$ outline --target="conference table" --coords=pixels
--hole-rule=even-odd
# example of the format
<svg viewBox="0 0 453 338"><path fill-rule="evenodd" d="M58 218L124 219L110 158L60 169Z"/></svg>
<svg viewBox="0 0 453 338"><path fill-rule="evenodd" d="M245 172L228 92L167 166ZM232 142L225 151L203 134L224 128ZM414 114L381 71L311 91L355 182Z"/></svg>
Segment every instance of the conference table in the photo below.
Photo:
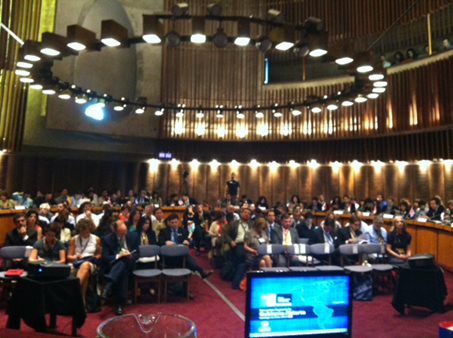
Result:
<svg viewBox="0 0 453 338"><path fill-rule="evenodd" d="M29 326L33 328L38 332L47 333L47 326L45 317L46 313L51 315L49 328L55 328L57 315L69 316L72 317L72 335L75 336L78 328L82 327L86 318L86 314L82 296L82 292L79 279L72 277L52 279L48 279L29 277L22 277L17 280L17 284L8 305L7 313L9 316L7 324L7 328L20 330L21 322L21 318Z"/></svg>

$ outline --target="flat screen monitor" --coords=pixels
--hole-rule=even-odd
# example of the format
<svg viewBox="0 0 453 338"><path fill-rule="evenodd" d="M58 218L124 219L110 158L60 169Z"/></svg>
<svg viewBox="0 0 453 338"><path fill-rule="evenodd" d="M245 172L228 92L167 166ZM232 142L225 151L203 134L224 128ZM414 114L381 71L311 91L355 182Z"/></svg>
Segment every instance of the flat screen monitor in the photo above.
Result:
<svg viewBox="0 0 453 338"><path fill-rule="evenodd" d="M321 338L350 338L352 326L352 294L350 276L342 272L334 272L315 271L311 272L286 272L282 273L268 272L248 272L247 279L245 338L258 337L288 337Z"/></svg>

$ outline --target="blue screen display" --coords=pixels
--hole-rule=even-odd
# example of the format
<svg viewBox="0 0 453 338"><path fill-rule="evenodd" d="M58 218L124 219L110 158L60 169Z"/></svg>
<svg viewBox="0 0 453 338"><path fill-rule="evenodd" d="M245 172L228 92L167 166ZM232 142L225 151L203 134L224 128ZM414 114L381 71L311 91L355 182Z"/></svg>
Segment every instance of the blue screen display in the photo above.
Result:
<svg viewBox="0 0 453 338"><path fill-rule="evenodd" d="M249 303L247 313L248 337L278 337L330 335L349 336L350 308L350 285L349 276L345 275L325 276L287 276L280 274L276 276L267 276L263 278L250 278Z"/></svg>

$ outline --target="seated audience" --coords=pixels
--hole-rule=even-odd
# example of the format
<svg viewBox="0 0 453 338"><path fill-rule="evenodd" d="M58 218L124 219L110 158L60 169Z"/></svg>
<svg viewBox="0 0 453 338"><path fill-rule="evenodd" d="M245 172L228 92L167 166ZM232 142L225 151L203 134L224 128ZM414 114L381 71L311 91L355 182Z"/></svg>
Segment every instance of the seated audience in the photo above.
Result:
<svg viewBox="0 0 453 338"><path fill-rule="evenodd" d="M156 208L160 207L159 208L163 206L163 202L161 197L160 197L158 192L153 190L151 200L150 199L150 204L151 204Z"/></svg>
<svg viewBox="0 0 453 338"><path fill-rule="evenodd" d="M64 203L69 206L70 206L74 203L69 195L68 190L65 188L63 188L60 193L60 196L59 196L55 199L56 203L61 204L59 203Z"/></svg>
<svg viewBox="0 0 453 338"><path fill-rule="evenodd" d="M10 199L9 197L9 193L7 191L3 190L1 190L0 193L0 208L3 209L14 209L15 205L16 207L16 202L14 199Z"/></svg>
<svg viewBox="0 0 453 338"><path fill-rule="evenodd" d="M222 239L224 244L229 244L230 248L230 254L234 264L237 265L245 262L245 258L244 239L246 233L250 230L253 223L250 221L251 213L250 209L246 208L241 210L240 219L232 222L225 225L222 231Z"/></svg>
<svg viewBox="0 0 453 338"><path fill-rule="evenodd" d="M265 230L268 237L270 239L272 238L272 234L276 226L281 226L275 222L275 211L272 209L270 209L267 213L266 217L267 223L266 229Z"/></svg>
<svg viewBox="0 0 453 338"><path fill-rule="evenodd" d="M321 226L313 230L313 234L312 241L308 244L313 244L326 243L335 248L335 243L338 241L337 236L337 232L335 229L335 219L327 217L324 221ZM334 253L332 256L332 262L337 265L340 265L340 255L338 249L335 249ZM328 255L312 255L317 259L324 262L328 261Z"/></svg>
<svg viewBox="0 0 453 338"><path fill-rule="evenodd" d="M393 230L388 234L387 239L387 243L388 263L391 264L398 265L407 264L407 261L411 255L411 251L410 247L412 236L407 230L407 225L405 220L400 216L396 216L393 221Z"/></svg>
<svg viewBox="0 0 453 338"><path fill-rule="evenodd" d="M159 207L154 210L155 218L156 219L152 221L152 228L156 235L156 238L158 238L160 231L166 227L164 218L164 214L161 208Z"/></svg>
<svg viewBox="0 0 453 338"><path fill-rule="evenodd" d="M430 201L430 206L429 210L426 215L430 220L442 221L444 219L445 213L445 207L441 204L441 200L437 197L433 197Z"/></svg>
<svg viewBox="0 0 453 338"><path fill-rule="evenodd" d="M68 223L66 218L64 214L68 213L65 211L59 215L54 221L53 224L58 224L60 230L58 235L57 233L57 238L67 247L68 244L71 239L72 235L71 236L71 231L69 228L70 224Z"/></svg>
<svg viewBox="0 0 453 338"><path fill-rule="evenodd" d="M256 207L262 209L262 210L266 210L269 209L269 205L265 196L260 196L256 204Z"/></svg>
<svg viewBox="0 0 453 338"><path fill-rule="evenodd" d="M30 209L27 212L25 218L26 216L27 227L36 230L37 234L37 240L41 239L43 235L43 228L48 224L42 221L38 221L38 213L36 210Z"/></svg>
<svg viewBox="0 0 453 338"><path fill-rule="evenodd" d="M383 216L379 215L374 218L372 226L370 226L365 234L368 236L369 240L370 243L375 244L386 244L387 240L387 232L385 228L383 227L384 221Z"/></svg>
<svg viewBox="0 0 453 338"><path fill-rule="evenodd" d="M288 206L289 212L293 212L293 209L298 206L300 206L301 200L299 196L297 195L293 195L290 200L290 202ZM285 211L286 213L286 210Z"/></svg>
<svg viewBox="0 0 453 338"><path fill-rule="evenodd" d="M211 245L213 253L212 251L210 255L210 256L215 255L220 255L220 250L222 245L221 240L221 236L222 228L225 224L225 221L224 217L223 212L219 211L214 211L212 214L212 222L209 228L209 233L211 237Z"/></svg>
<svg viewBox="0 0 453 338"><path fill-rule="evenodd" d="M104 236L113 232L113 227L112 229L111 224L118 219L118 212L114 209L109 207L105 210L104 214L100 220L99 225L95 230L95 234L99 237L101 238Z"/></svg>
<svg viewBox="0 0 453 338"><path fill-rule="evenodd" d="M298 208L300 207L296 207L293 211L293 216L291 220L291 227L293 228L297 228L298 225L303 223L304 220L300 209Z"/></svg>
<svg viewBox="0 0 453 338"><path fill-rule="evenodd" d="M260 245L264 245L269 244L269 239L265 231L266 226L266 222L264 218L260 218L253 223L252 229L248 231L245 235L244 242L244 248L246 252L246 263L249 267L251 269L255 270L259 268L268 267L272 267L272 261L269 255L259 255L257 249Z"/></svg>
<svg viewBox="0 0 453 338"><path fill-rule="evenodd" d="M281 217L281 227L276 227L272 233L271 244L281 244L287 246L299 243L299 237L296 229L291 227L291 217L287 214L283 214ZM278 266L287 267L287 253L278 255L275 264ZM294 256L289 257L291 267L292 266L299 266L300 264L298 257Z"/></svg>
<svg viewBox="0 0 453 338"><path fill-rule="evenodd" d="M299 224L295 227L298 233L299 238L301 239L303 238L308 239L308 243L313 242L313 231L317 228L319 228L313 222L314 216L311 212L307 212L304 216L305 216L304 221Z"/></svg>
<svg viewBox="0 0 453 338"><path fill-rule="evenodd" d="M339 204L339 209L345 211L345 213L354 213L356 212L356 208L355 204L351 202L349 195L344 195L343 198L343 202Z"/></svg>
<svg viewBox="0 0 453 338"><path fill-rule="evenodd" d="M33 205L33 200L29 197L32 195L28 192L14 192L12 195L13 199L16 201L16 205L18 205L22 206L26 208L32 208L34 204Z"/></svg>
<svg viewBox="0 0 453 338"><path fill-rule="evenodd" d="M13 220L16 228L12 230L7 233L5 242L4 246L33 246L37 240L37 232L33 228L27 227L25 215L22 213L18 213L13 216ZM5 261L4 266L6 270L13 268L25 269L27 262L26 258L22 259L18 258L17 259L9 260Z"/></svg>
<svg viewBox="0 0 453 338"><path fill-rule="evenodd" d="M54 222L56 218L60 215L62 215L65 217L66 221L65 223L69 223L68 227L71 231L75 229L75 223L76 225L75 219L73 215L71 215L71 211L67 204L63 203L59 203L57 206L57 213L56 213L51 217L50 222Z"/></svg>
<svg viewBox="0 0 453 338"><path fill-rule="evenodd" d="M128 220L125 221L125 223L128 229L128 231L137 231L137 229L142 218L140 210L134 207L131 211L129 216Z"/></svg>
<svg viewBox="0 0 453 338"><path fill-rule="evenodd" d="M135 199L134 204L137 205L142 205L149 204L150 200L148 196L148 192L146 190L142 190L140 193L140 195Z"/></svg>
<svg viewBox="0 0 453 338"><path fill-rule="evenodd" d="M160 246L178 244L189 245L188 230L184 228L179 226L180 220L177 214L173 213L166 218L167 227L160 231L159 238L158 242ZM213 272L212 270L208 270L201 268L192 256L188 255L187 254L186 259L187 268L193 271L197 271L203 279L209 277ZM175 260L168 260L169 264L176 266L181 264Z"/></svg>
<svg viewBox="0 0 453 338"><path fill-rule="evenodd" d="M151 218L147 217L146 218L142 219L137 228L137 232L140 236L140 245L144 246L145 245L155 245L157 244L157 240L156 235L152 228L152 223Z"/></svg>
<svg viewBox="0 0 453 338"><path fill-rule="evenodd" d="M93 206L91 202L85 202L80 205L79 212L79 214L76 219L76 223L82 219L86 219L90 220L94 223L96 227L99 225L100 217L92 212L92 206Z"/></svg>
<svg viewBox="0 0 453 338"><path fill-rule="evenodd" d="M74 264L74 275L80 279L84 304L86 304L86 294L90 279L96 271L98 266L98 261L101 257L101 239L92 233L96 228L92 222L83 218L76 225L76 231L77 235L70 240L67 256L68 262Z"/></svg>
<svg viewBox="0 0 453 338"><path fill-rule="evenodd" d="M316 196L312 198L312 202L307 208L307 210L309 210L313 212L321 212L322 210L322 206L320 202L319 204L318 196L317 198Z"/></svg>
<svg viewBox="0 0 453 338"><path fill-rule="evenodd" d="M101 269L107 282L101 295L103 299L109 298L113 291L116 301L115 315L123 315L123 304L126 299L126 279L134 268L136 260L140 257L139 249L140 241L139 235L135 232L128 231L127 227L123 221L118 220L113 223L113 232L101 238L102 249Z"/></svg>
<svg viewBox="0 0 453 338"><path fill-rule="evenodd" d="M394 206L394 198L392 197L388 197L387 200L387 204L386 206L381 208L381 212L385 214L388 214L395 215L398 210L398 208L395 204Z"/></svg>
<svg viewBox="0 0 453 338"><path fill-rule="evenodd" d="M45 262L66 263L66 253L64 244L57 237L59 233L60 229L59 225L55 223L51 223L44 231L44 237L40 240L35 242L31 253L29 258L29 262Z"/></svg>

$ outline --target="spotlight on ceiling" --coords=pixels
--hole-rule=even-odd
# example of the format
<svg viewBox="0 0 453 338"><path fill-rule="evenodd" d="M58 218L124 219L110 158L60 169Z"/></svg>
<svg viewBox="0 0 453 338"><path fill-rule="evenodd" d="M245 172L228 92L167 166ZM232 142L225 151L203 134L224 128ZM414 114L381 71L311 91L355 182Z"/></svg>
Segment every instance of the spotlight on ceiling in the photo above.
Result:
<svg viewBox="0 0 453 338"><path fill-rule="evenodd" d="M360 94L355 98L355 102L360 103L366 102L367 100L367 99L364 95Z"/></svg>
<svg viewBox="0 0 453 338"><path fill-rule="evenodd" d="M176 3L178 4L174 4L171 8L171 11L174 16L181 16L187 14L189 9L189 5L186 3Z"/></svg>
<svg viewBox="0 0 453 338"><path fill-rule="evenodd" d="M242 105L239 105L234 108L238 109L236 111L236 117L239 119L244 119L245 117L245 115L243 111L242 110Z"/></svg>
<svg viewBox="0 0 453 338"><path fill-rule="evenodd" d="M259 119L260 119L264 117L264 113L261 111L260 106L261 105L257 105L255 113L255 117Z"/></svg>
<svg viewBox="0 0 453 338"><path fill-rule="evenodd" d="M270 9L269 11L268 9L267 16L268 20L269 20L276 23L282 23L284 20L284 16L282 12L278 10L274 9Z"/></svg>
<svg viewBox="0 0 453 338"><path fill-rule="evenodd" d="M90 105L90 106L86 108L85 113L86 116L96 120L100 121L104 119L104 112L103 108L104 106L100 103L95 103L97 104Z"/></svg>
<svg viewBox="0 0 453 338"><path fill-rule="evenodd" d="M77 94L75 97L75 102L78 104L85 104L88 100L88 98L86 94Z"/></svg>
<svg viewBox="0 0 453 338"><path fill-rule="evenodd" d="M353 100L349 99L351 98L347 98L343 100L341 104L341 105L345 107L352 106L354 104Z"/></svg>
<svg viewBox="0 0 453 338"><path fill-rule="evenodd" d="M328 101L327 102L327 106L326 108L331 111L339 109L338 108L338 102L334 100L330 100Z"/></svg>
<svg viewBox="0 0 453 338"><path fill-rule="evenodd" d="M82 27L78 25L71 25L67 27L67 46L74 50L79 51L87 49L88 50L94 50L96 41L96 34L93 32Z"/></svg>
<svg viewBox="0 0 453 338"><path fill-rule="evenodd" d="M237 37L233 43L239 46L245 46L249 44L250 40L250 21L244 18L239 18L237 22L238 29L238 33Z"/></svg>
<svg viewBox="0 0 453 338"><path fill-rule="evenodd" d="M128 32L127 28L121 25L113 20L103 20L101 23L101 42L105 45L109 47L128 47Z"/></svg>
<svg viewBox="0 0 453 338"><path fill-rule="evenodd" d="M225 47L228 43L228 39L227 35L224 31L222 27L218 27L220 28L217 28L217 32L213 35L212 40L212 41L216 47L221 48Z"/></svg>
<svg viewBox="0 0 453 338"><path fill-rule="evenodd" d="M60 91L58 96L60 99L67 100L71 98L73 93L72 92L71 90L67 89Z"/></svg>
<svg viewBox="0 0 453 338"><path fill-rule="evenodd" d="M121 102L116 102L113 109L116 111L123 111L127 104L126 105L127 99L124 97L122 97L120 101Z"/></svg>
<svg viewBox="0 0 453 338"><path fill-rule="evenodd" d="M196 117L199 118L203 118L204 116L204 112L201 106L200 105L198 112L197 110Z"/></svg>
<svg viewBox="0 0 453 338"><path fill-rule="evenodd" d="M304 42L299 42L294 46L293 50L294 54L299 57L303 57L307 56L310 50L308 45Z"/></svg>
<svg viewBox="0 0 453 338"><path fill-rule="evenodd" d="M291 108L291 112L293 116L300 116L302 113L300 109L295 108Z"/></svg>
<svg viewBox="0 0 453 338"><path fill-rule="evenodd" d="M274 117L278 118L282 117L283 114L279 111L278 110L278 105L276 102L273 106L272 113Z"/></svg>
<svg viewBox="0 0 453 338"><path fill-rule="evenodd" d="M321 104L319 103L315 103L311 105L311 112L316 113L321 113L322 111Z"/></svg>
<svg viewBox="0 0 453 338"><path fill-rule="evenodd" d="M156 109L155 114L157 116L162 116L164 113L165 108L164 107L160 107L162 108Z"/></svg>
<svg viewBox="0 0 453 338"><path fill-rule="evenodd" d="M39 54L39 50L41 49L40 44L39 42L32 40L26 40L24 44L21 49L22 51L23 49L23 55L25 60L33 62L39 61L41 58Z"/></svg>
<svg viewBox="0 0 453 338"><path fill-rule="evenodd" d="M371 52L367 51L363 52L361 52L356 54L355 58L355 64L357 72L362 73L367 73L373 70L373 57Z"/></svg>
<svg viewBox="0 0 453 338"><path fill-rule="evenodd" d="M222 118L224 117L223 110L222 112L223 105L216 105L217 111L217 118Z"/></svg>
<svg viewBox="0 0 453 338"><path fill-rule="evenodd" d="M165 35L165 40L168 46L169 45L171 47L176 47L180 44L181 40L181 36L175 31L173 30L169 32L168 32L166 36Z"/></svg>
<svg viewBox="0 0 453 338"><path fill-rule="evenodd" d="M304 28L306 29L308 33L315 33L321 31L323 31L325 28L325 22L321 19L314 17L310 17L304 21Z"/></svg>
<svg viewBox="0 0 453 338"><path fill-rule="evenodd" d="M179 118L182 118L184 115L184 110L185 104L178 104L178 108L176 113L175 116Z"/></svg>
<svg viewBox="0 0 453 338"><path fill-rule="evenodd" d="M324 55L327 54L327 33L323 31L316 33L309 36L309 42L310 50L309 55L313 57L319 57Z"/></svg>
<svg viewBox="0 0 453 338"><path fill-rule="evenodd" d="M205 43L206 41L205 28L205 22L204 17L193 17L192 22L192 29L191 42L194 43Z"/></svg>
<svg viewBox="0 0 453 338"><path fill-rule="evenodd" d="M60 55L62 51L63 51L67 44L66 41L66 37L52 33L48 32L46 32L42 34L41 51L40 49L41 53L51 56L56 56Z"/></svg>
<svg viewBox="0 0 453 338"><path fill-rule="evenodd" d="M58 84L48 84L44 86L43 87L42 93L46 95L54 95L58 90L59 92L59 88Z"/></svg>
<svg viewBox="0 0 453 338"><path fill-rule="evenodd" d="M145 42L154 44L162 42L161 41L161 37L163 34L163 25L159 20L157 16L151 15L143 15L143 35L142 37Z"/></svg>
<svg viewBox="0 0 453 338"><path fill-rule="evenodd" d="M272 47L272 42L270 38L268 36L262 35L261 37L260 35L256 41L255 45L261 52L265 52L269 51Z"/></svg>
<svg viewBox="0 0 453 338"><path fill-rule="evenodd" d="M207 6L207 14L211 16L216 16L216 17L221 15L222 10L222 6L220 4L216 3L212 3Z"/></svg>
<svg viewBox="0 0 453 338"><path fill-rule="evenodd" d="M146 108L147 98L145 97L139 97L137 100L137 101L140 105L135 111L136 114L143 114L145 112Z"/></svg>
<svg viewBox="0 0 453 338"><path fill-rule="evenodd" d="M294 27L290 25L284 25L283 27L279 27L274 29L270 34L271 35L271 39L276 42L276 44L275 48L278 50L285 51L289 49L294 46L294 37L295 39L294 31Z"/></svg>

